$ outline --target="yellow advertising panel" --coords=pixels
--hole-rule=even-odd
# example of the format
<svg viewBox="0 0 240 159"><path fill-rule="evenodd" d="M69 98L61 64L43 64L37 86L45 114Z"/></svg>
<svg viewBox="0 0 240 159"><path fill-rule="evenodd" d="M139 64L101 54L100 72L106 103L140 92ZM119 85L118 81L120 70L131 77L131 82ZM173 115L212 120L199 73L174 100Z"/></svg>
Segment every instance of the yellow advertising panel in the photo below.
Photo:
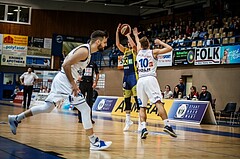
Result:
<svg viewBox="0 0 240 159"><path fill-rule="evenodd" d="M116 115L125 116L124 108L125 109L124 99L123 97L119 97L113 109L112 114L112 115ZM148 103L147 108L147 118L150 119L161 119L157 112L157 108L156 108L155 104L151 105ZM131 99L132 104L131 117L138 117L138 112L136 104L134 98ZM167 113L167 115L172 105L174 100L168 99L164 99L164 107Z"/></svg>
<svg viewBox="0 0 240 159"><path fill-rule="evenodd" d="M28 36L13 35L9 34L4 34L3 37L3 44L10 44L14 45L27 46L28 44Z"/></svg>

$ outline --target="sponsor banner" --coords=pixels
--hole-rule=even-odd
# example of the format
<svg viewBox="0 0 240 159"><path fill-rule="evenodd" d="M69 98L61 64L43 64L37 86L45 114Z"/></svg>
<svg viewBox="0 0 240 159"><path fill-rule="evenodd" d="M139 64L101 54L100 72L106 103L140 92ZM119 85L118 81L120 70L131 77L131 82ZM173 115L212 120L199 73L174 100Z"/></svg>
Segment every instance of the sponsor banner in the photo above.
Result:
<svg viewBox="0 0 240 159"><path fill-rule="evenodd" d="M168 114L168 118L171 120L175 120L179 121L196 123L200 124L204 116L206 111L209 104L209 102L207 101L195 101L179 100L175 100L173 103L169 113Z"/></svg>
<svg viewBox="0 0 240 159"><path fill-rule="evenodd" d="M233 46L225 46L221 47L220 59L220 63L223 64L239 64L240 62L240 45L235 45Z"/></svg>
<svg viewBox="0 0 240 159"><path fill-rule="evenodd" d="M53 48L52 47L52 39L50 38L44 38L44 48L49 49Z"/></svg>
<svg viewBox="0 0 240 159"><path fill-rule="evenodd" d="M95 102L94 103L93 107L93 111L97 111L110 112L108 113L112 112L113 109L118 99L118 97L114 97L102 96L98 96Z"/></svg>
<svg viewBox="0 0 240 159"><path fill-rule="evenodd" d="M28 37L28 46L33 47L43 48L44 44L44 38L32 37Z"/></svg>
<svg viewBox="0 0 240 159"><path fill-rule="evenodd" d="M15 55L2 54L1 63L1 65L14 66L18 66L25 67L26 65L26 56L22 56L17 54Z"/></svg>
<svg viewBox="0 0 240 159"><path fill-rule="evenodd" d="M10 44L20 46L27 46L28 44L28 38L27 36L13 35L8 34L4 34L3 37L3 44Z"/></svg>
<svg viewBox="0 0 240 159"><path fill-rule="evenodd" d="M3 45L2 50L1 65L16 66L26 67L26 60L28 39L27 36L12 35L8 34L3 34Z"/></svg>
<svg viewBox="0 0 240 159"><path fill-rule="evenodd" d="M173 51L173 57L174 65L192 65L194 64L194 60L195 50L193 49L188 49L184 50L177 50Z"/></svg>
<svg viewBox="0 0 240 159"><path fill-rule="evenodd" d="M125 109L124 98L122 97L118 97L118 99L113 109L112 114L112 115L116 115L125 116L126 114L124 110ZM161 120L161 119L158 114L157 109L155 105L156 104L151 105L148 103L146 111L147 113L147 118L150 119L156 119ZM134 98L131 98L132 107L131 108L131 117L137 117L138 119L138 111ZM163 100L165 104L164 105L164 109L165 107L167 114L172 106L173 100L169 99L165 99Z"/></svg>
<svg viewBox="0 0 240 159"><path fill-rule="evenodd" d="M2 41L3 43L3 34L0 34L0 54L2 54L2 49L3 45Z"/></svg>
<svg viewBox="0 0 240 159"><path fill-rule="evenodd" d="M195 63L193 64L198 65L203 65L216 64L220 64L220 47L207 47L205 48L195 48Z"/></svg>
<svg viewBox="0 0 240 159"><path fill-rule="evenodd" d="M46 43L51 43L51 39L47 38L42 38L33 37L29 37L28 40L27 58L27 63L26 63L28 67L43 68L50 68L51 54L51 48L46 48L45 49L45 45L48 47L49 47L48 44L46 45L45 43L45 39L47 39L48 42Z"/></svg>
<svg viewBox="0 0 240 159"><path fill-rule="evenodd" d="M26 56L27 52L27 46L21 46L13 45L9 45L3 44L3 46L2 50L3 54L13 55L17 55L18 54L20 56Z"/></svg>
<svg viewBox="0 0 240 159"><path fill-rule="evenodd" d="M164 54L159 54L158 57L158 61L157 65L158 67L167 66L172 66L172 50L171 52Z"/></svg>
<svg viewBox="0 0 240 159"><path fill-rule="evenodd" d="M50 68L50 64L51 58L49 57L50 58L38 57L33 57L27 56L26 60L26 64L28 67L41 68Z"/></svg>

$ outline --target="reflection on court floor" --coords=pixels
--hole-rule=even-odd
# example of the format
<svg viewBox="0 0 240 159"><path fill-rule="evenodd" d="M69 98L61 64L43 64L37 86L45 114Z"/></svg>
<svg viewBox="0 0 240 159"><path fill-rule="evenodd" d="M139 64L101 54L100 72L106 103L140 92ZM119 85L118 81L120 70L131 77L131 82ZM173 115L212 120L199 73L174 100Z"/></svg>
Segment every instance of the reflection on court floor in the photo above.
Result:
<svg viewBox="0 0 240 159"><path fill-rule="evenodd" d="M17 135L12 135L7 122L7 114L17 114L23 111L23 108L6 105L0 105L0 159L13 159L17 158L32 159L49 159L68 158L73 159L82 158L97 159L146 158L221 158L240 158L240 127L236 127L212 125L189 125L172 123L175 130L178 135L178 138L173 138L163 132L163 122L156 120L149 120L147 126L149 133L147 140L140 139L140 134L137 130L138 126L137 122L137 118L133 118L134 123L128 132L123 132L124 124L124 117L112 116L108 114L98 113L94 113L93 117L96 122L94 128L96 135L105 140L110 140L114 142L108 150L99 152L89 150L89 142L82 125L78 123L77 113L73 111L61 111L56 109L51 113L38 115L31 118L24 119L17 129Z"/></svg>

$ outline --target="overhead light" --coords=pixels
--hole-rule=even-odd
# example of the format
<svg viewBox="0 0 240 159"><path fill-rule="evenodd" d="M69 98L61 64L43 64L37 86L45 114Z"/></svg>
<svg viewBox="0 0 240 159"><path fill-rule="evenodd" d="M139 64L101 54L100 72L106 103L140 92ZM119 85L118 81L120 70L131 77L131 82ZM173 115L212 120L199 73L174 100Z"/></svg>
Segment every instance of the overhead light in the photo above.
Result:
<svg viewBox="0 0 240 159"><path fill-rule="evenodd" d="M92 1L94 0L86 0L85 2L87 3Z"/></svg>
<svg viewBox="0 0 240 159"><path fill-rule="evenodd" d="M15 9L12 11L17 12L22 10Z"/></svg>
<svg viewBox="0 0 240 159"><path fill-rule="evenodd" d="M13 15L15 13L8 12L7 14L9 15Z"/></svg>
<svg viewBox="0 0 240 159"><path fill-rule="evenodd" d="M147 2L150 0L144 0L135 2L129 4L129 6L131 6L142 3Z"/></svg>
<svg viewBox="0 0 240 159"><path fill-rule="evenodd" d="M23 8L28 8L30 7L22 6L20 7Z"/></svg>
<svg viewBox="0 0 240 159"><path fill-rule="evenodd" d="M110 3L106 3L103 5L107 6L120 7L124 7L126 5L122 4L118 4Z"/></svg>

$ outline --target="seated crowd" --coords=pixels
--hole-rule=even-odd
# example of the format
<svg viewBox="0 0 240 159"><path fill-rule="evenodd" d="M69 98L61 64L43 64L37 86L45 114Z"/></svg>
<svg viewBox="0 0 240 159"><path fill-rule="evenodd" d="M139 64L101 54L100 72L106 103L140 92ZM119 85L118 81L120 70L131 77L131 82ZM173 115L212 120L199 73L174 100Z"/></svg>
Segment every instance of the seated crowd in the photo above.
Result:
<svg viewBox="0 0 240 159"><path fill-rule="evenodd" d="M214 19L197 22L188 21L188 22L184 21L180 19L179 22L174 22L170 21L166 24L162 21L158 24L151 24L146 28L142 28L142 34L153 40L156 38L160 38L163 41L169 44L175 48L178 47L204 46L209 46L223 44L227 44L232 43L239 42L239 32L240 18L237 16L233 17L229 17L221 19L219 17L215 17Z"/></svg>
<svg viewBox="0 0 240 159"><path fill-rule="evenodd" d="M207 90L207 86L203 85L201 89L201 93L199 94L196 87L195 86L191 86L190 88L190 92L187 96L186 93L186 87L183 83L183 79L181 77L179 80L179 84L177 84L174 88L173 92L172 93L170 85L166 85L164 91L162 91L162 95L164 99L175 99L173 98L181 99L194 100L205 101L209 101L212 105L212 96L210 92L208 91Z"/></svg>

